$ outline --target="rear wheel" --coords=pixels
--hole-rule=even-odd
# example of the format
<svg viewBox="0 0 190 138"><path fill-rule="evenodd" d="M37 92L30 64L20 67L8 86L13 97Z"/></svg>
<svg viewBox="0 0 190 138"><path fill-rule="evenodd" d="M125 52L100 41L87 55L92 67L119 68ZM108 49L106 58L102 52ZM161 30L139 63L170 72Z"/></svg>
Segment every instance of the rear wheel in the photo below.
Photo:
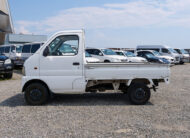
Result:
<svg viewBox="0 0 190 138"><path fill-rule="evenodd" d="M143 105L147 103L149 101L151 94L150 89L147 87L148 86L142 83L135 83L131 84L131 85L128 90L128 96L131 103L137 105Z"/></svg>
<svg viewBox="0 0 190 138"><path fill-rule="evenodd" d="M105 60L104 63L110 63L110 61L109 60Z"/></svg>
<svg viewBox="0 0 190 138"><path fill-rule="evenodd" d="M49 93L47 88L42 84L38 83L33 83L29 85L25 90L24 96L25 98L26 103L30 105L40 105L44 104L48 101L49 97Z"/></svg>
<svg viewBox="0 0 190 138"><path fill-rule="evenodd" d="M182 61L180 61L180 64L183 65L185 63Z"/></svg>

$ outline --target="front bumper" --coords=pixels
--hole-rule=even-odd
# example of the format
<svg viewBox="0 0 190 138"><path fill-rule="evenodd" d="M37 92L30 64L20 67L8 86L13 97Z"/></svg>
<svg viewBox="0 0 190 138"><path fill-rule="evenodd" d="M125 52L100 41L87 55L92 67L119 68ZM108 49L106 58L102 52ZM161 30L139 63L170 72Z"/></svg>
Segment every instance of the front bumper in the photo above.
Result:
<svg viewBox="0 0 190 138"><path fill-rule="evenodd" d="M20 59L16 59L18 60L13 60L14 65L23 66L24 64L24 60Z"/></svg>
<svg viewBox="0 0 190 138"><path fill-rule="evenodd" d="M185 58L181 58L181 61L187 63L188 63L190 59L189 58L189 57Z"/></svg>
<svg viewBox="0 0 190 138"><path fill-rule="evenodd" d="M173 60L169 60L170 64L175 64L175 61Z"/></svg>
<svg viewBox="0 0 190 138"><path fill-rule="evenodd" d="M0 68L0 75L8 74L13 72L13 65L12 64L9 64L5 65L1 65Z"/></svg>
<svg viewBox="0 0 190 138"><path fill-rule="evenodd" d="M175 57L175 64L181 63L180 62L180 57Z"/></svg>

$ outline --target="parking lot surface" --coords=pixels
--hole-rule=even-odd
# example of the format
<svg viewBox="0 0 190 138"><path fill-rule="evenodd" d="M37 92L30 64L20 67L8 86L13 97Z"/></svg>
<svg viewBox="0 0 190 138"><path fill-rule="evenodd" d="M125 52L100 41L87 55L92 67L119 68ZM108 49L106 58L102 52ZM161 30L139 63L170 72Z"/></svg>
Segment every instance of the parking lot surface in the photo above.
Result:
<svg viewBox="0 0 190 138"><path fill-rule="evenodd" d="M79 94L59 95L55 97L46 105L42 106L27 106L24 101L23 95L21 92L21 76L20 71L16 70L12 80L4 80L0 79L0 137L76 137L153 137L190 137L190 64L178 65L171 68L171 81L169 85L161 84L156 93L152 91L152 96L148 105L138 106L131 105L128 101L127 96L120 94L109 93L93 94L89 93L85 94Z"/></svg>

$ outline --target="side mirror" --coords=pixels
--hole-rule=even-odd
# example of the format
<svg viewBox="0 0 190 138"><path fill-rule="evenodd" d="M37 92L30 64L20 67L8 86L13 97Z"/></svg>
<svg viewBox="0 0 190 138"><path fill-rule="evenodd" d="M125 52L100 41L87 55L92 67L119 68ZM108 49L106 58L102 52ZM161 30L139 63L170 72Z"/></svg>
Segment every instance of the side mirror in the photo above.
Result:
<svg viewBox="0 0 190 138"><path fill-rule="evenodd" d="M49 54L49 47L47 46L44 51L43 54L44 57L47 57Z"/></svg>

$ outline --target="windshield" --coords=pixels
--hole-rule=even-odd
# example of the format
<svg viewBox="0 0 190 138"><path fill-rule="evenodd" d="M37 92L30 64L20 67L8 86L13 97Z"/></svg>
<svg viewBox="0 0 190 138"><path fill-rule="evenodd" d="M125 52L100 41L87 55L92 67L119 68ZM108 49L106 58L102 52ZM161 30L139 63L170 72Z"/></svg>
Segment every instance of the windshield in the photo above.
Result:
<svg viewBox="0 0 190 138"><path fill-rule="evenodd" d="M23 46L16 46L16 53L21 53L22 51Z"/></svg>
<svg viewBox="0 0 190 138"><path fill-rule="evenodd" d="M136 57L134 53L130 52L126 51L128 52L125 52L125 55L128 57Z"/></svg>
<svg viewBox="0 0 190 138"><path fill-rule="evenodd" d="M155 58L155 56L154 55L150 53L146 53L146 56L149 58Z"/></svg>
<svg viewBox="0 0 190 138"><path fill-rule="evenodd" d="M153 51L154 55L157 56L161 56L159 52L155 51Z"/></svg>
<svg viewBox="0 0 190 138"><path fill-rule="evenodd" d="M177 53L177 51L171 48L167 49L172 53Z"/></svg>
<svg viewBox="0 0 190 138"><path fill-rule="evenodd" d="M117 55L113 50L109 49L102 49L102 52L106 55Z"/></svg>
<svg viewBox="0 0 190 138"><path fill-rule="evenodd" d="M92 57L89 53L85 51L85 57Z"/></svg>
<svg viewBox="0 0 190 138"><path fill-rule="evenodd" d="M130 52L126 51L128 52L125 52L125 55L128 57L136 57L134 53Z"/></svg>
<svg viewBox="0 0 190 138"><path fill-rule="evenodd" d="M184 54L188 54L188 52L186 50L182 49L181 48L181 53Z"/></svg>

